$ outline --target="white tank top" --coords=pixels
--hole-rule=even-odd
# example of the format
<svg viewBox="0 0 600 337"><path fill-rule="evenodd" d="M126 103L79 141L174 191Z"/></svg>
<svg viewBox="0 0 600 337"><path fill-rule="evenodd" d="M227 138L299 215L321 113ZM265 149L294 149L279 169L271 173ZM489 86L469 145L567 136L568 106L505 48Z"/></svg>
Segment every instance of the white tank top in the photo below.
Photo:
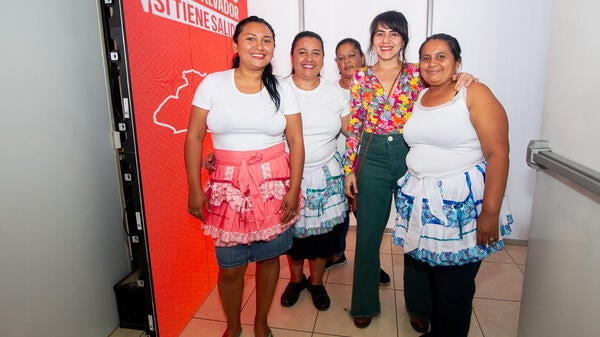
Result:
<svg viewBox="0 0 600 337"><path fill-rule="evenodd" d="M476 132L470 121L470 114L466 106L467 89L463 88L451 101L434 107L423 107L420 100L428 89L423 90L413 108L413 113L404 127L404 139L410 147L406 160L407 168L420 176L441 176L462 171L484 160L479 140Z"/></svg>

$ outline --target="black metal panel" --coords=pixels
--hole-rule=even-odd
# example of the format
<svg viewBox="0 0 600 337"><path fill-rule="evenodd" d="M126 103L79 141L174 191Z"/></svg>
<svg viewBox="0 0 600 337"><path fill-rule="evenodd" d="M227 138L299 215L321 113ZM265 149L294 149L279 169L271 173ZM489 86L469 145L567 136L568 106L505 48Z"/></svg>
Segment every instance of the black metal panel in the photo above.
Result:
<svg viewBox="0 0 600 337"><path fill-rule="evenodd" d="M145 330L151 336L158 336L157 329L156 311L150 265L142 189L139 165L138 151L136 139L135 118L128 67L125 26L123 21L122 0L99 0L101 15L107 72L107 76L109 84L110 100L114 124L114 128L118 133L118 141L121 145L118 149L122 192L125 203L124 216L124 231L128 239L130 254L130 264L132 272L114 286L119 308L120 326L125 327L133 327ZM125 282L125 280L132 280L132 276L135 282Z"/></svg>

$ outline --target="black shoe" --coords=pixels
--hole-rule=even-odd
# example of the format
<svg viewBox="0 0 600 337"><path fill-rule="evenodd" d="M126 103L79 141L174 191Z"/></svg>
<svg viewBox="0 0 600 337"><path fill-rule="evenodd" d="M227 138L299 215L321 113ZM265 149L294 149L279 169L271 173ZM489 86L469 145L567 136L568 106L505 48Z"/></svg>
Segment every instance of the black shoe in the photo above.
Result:
<svg viewBox="0 0 600 337"><path fill-rule="evenodd" d="M429 321L426 319L420 318L416 316L411 315L410 318L410 323L412 328L416 331L420 333L426 333L429 329Z"/></svg>
<svg viewBox="0 0 600 337"><path fill-rule="evenodd" d="M344 254L342 256L338 258L335 262L328 259L325 265L325 269L323 270L327 271L331 270L339 266L343 265L347 263L347 260Z"/></svg>
<svg viewBox="0 0 600 337"><path fill-rule="evenodd" d="M390 284L391 280L389 274L388 274L382 269L380 269L380 271L379 284L382 286L386 286Z"/></svg>
<svg viewBox="0 0 600 337"><path fill-rule="evenodd" d="M285 307L290 307L294 305L297 301L302 290L308 286L308 282L304 274L302 280L299 282L289 282L286 288L281 297L281 305Z"/></svg>
<svg viewBox="0 0 600 337"><path fill-rule="evenodd" d="M357 328L363 329L369 326L371 322L372 318L373 317L355 317L353 318L354 324Z"/></svg>
<svg viewBox="0 0 600 337"><path fill-rule="evenodd" d="M311 295L313 303L316 308L321 311L327 310L330 306L330 299L323 285L314 285L308 284L307 288Z"/></svg>

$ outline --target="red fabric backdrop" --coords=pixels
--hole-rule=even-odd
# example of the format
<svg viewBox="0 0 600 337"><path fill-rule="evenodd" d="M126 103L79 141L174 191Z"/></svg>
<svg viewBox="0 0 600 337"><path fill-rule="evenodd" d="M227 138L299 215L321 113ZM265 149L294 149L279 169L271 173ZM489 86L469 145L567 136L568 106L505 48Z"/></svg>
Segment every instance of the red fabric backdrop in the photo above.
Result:
<svg viewBox="0 0 600 337"><path fill-rule="evenodd" d="M236 23L247 16L247 0L126 0L123 4L127 51L132 89L133 116L135 121L143 193L144 211L147 229L149 254L157 314L158 331L161 337L177 336L189 321L198 307L215 284L218 272L215 260L212 240L202 234L201 224L187 213L187 186L183 155L183 149L192 98L197 86L208 73L230 68L233 54L231 37ZM210 137L204 145L205 151L211 151Z"/></svg>

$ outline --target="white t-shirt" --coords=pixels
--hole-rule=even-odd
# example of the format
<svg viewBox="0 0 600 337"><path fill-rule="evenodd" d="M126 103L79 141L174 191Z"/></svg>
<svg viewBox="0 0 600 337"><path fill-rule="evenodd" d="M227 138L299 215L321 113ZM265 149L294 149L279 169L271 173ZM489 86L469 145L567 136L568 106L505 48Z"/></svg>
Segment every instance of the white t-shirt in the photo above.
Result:
<svg viewBox="0 0 600 337"><path fill-rule="evenodd" d="M293 88L298 100L302 117L303 131L305 151L305 169L321 167L331 160L336 152L337 140L341 125L340 118L345 115L349 114L349 102L347 93L339 88L335 83L321 78L319 84L315 89L308 91L299 89L294 83L291 76L284 80Z"/></svg>
<svg viewBox="0 0 600 337"><path fill-rule="evenodd" d="M337 137L337 150L340 155L344 158L346 151L346 142L347 138L341 131ZM346 109L347 110L347 114L351 114L349 103L351 99L351 93L350 89L347 89L340 86L339 81L340 80L336 80L335 83L339 89L343 91L347 94L347 98L348 102Z"/></svg>
<svg viewBox="0 0 600 337"><path fill-rule="evenodd" d="M293 90L286 81L279 80L279 92L281 99L280 110L276 111L275 105L271 99L266 88L255 94L246 94L239 91L235 85L234 78L234 69L210 74L202 81L196 91L192 104L200 108L208 110L207 125L212 134L214 148L235 151L243 151L263 149L274 145L283 142L283 135L286 125L285 115L299 113L298 104Z"/></svg>

